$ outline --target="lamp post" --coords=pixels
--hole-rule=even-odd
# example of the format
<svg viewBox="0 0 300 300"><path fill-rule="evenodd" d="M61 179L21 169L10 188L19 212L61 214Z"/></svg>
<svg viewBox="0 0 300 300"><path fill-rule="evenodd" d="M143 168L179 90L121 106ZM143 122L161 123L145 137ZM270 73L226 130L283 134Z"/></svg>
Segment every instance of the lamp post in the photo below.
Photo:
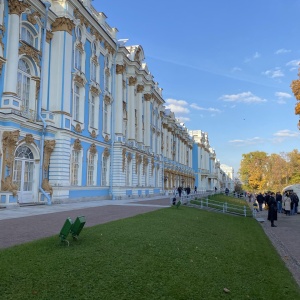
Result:
<svg viewBox="0 0 300 300"><path fill-rule="evenodd" d="M127 39L120 39L116 41L116 51L113 58L113 64L112 91L112 95L111 116L111 144L110 165L110 183L109 194L111 195L111 199L115 201L115 198L113 188L113 168L114 152L115 132L115 107L116 87L116 60L118 53L119 48L125 45L125 43L129 40Z"/></svg>

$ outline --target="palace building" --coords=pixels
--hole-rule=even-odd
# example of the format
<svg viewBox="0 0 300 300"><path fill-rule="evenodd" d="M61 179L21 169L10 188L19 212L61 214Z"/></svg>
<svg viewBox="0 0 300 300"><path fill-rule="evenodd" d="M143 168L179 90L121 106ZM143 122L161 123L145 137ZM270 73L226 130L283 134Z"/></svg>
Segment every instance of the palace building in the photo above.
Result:
<svg viewBox="0 0 300 300"><path fill-rule="evenodd" d="M141 197L163 194L180 185L206 190L220 189L228 186L233 182L221 168L215 152L210 146L207 133L200 131L189 131L165 105L161 89L150 72L145 61L144 49L139 45L127 45L127 40L117 40L118 29L108 26L105 13L96 11L89 0L50 0L46 2L35 0L0 0L0 169L0 205L7 205L33 203L49 203L95 197L102 199L123 199L129 197Z"/></svg>

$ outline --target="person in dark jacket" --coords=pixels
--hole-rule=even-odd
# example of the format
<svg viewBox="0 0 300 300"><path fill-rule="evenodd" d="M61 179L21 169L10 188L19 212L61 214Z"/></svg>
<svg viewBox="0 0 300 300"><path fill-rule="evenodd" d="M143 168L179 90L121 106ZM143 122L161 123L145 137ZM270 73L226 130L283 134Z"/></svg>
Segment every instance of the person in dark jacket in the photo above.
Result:
<svg viewBox="0 0 300 300"><path fill-rule="evenodd" d="M282 196L280 192L278 192L276 193L277 209L278 213L282 213Z"/></svg>
<svg viewBox="0 0 300 300"><path fill-rule="evenodd" d="M277 227L274 223L274 221L277 221L277 203L275 198L275 194L273 193L271 193L269 198L268 205L269 209L268 210L268 219L271 223L271 227Z"/></svg>
<svg viewBox="0 0 300 300"><path fill-rule="evenodd" d="M264 202L264 197L260 192L257 196L257 200L259 207L259 211L262 211L262 206Z"/></svg>

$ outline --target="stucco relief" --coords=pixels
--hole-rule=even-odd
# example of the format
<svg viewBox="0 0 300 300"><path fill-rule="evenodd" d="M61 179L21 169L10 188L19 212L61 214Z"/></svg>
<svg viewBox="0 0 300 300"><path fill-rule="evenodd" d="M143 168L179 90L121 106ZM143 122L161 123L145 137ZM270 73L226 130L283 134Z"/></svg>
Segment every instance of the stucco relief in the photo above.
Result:
<svg viewBox="0 0 300 300"><path fill-rule="evenodd" d="M122 171L125 172L125 168L126 158L126 149L123 149L122 152Z"/></svg>
<svg viewBox="0 0 300 300"><path fill-rule="evenodd" d="M19 49L19 55L26 55L30 57L35 61L38 66L39 68L40 66L40 61L39 57L41 54L41 52L30 46L26 44L23 44Z"/></svg>
<svg viewBox="0 0 300 300"><path fill-rule="evenodd" d="M121 74L125 71L125 67L126 66L122 65L117 64L116 67L116 74L120 75Z"/></svg>
<svg viewBox="0 0 300 300"><path fill-rule="evenodd" d="M90 136L93 138L96 138L97 136L97 135L95 130L92 130L91 134L90 132Z"/></svg>
<svg viewBox="0 0 300 300"><path fill-rule="evenodd" d="M137 85L137 93L142 93L144 90L144 86L142 85Z"/></svg>
<svg viewBox="0 0 300 300"><path fill-rule="evenodd" d="M108 157L110 156L110 153L108 148L105 148L103 154L103 156L107 158Z"/></svg>
<svg viewBox="0 0 300 300"><path fill-rule="evenodd" d="M45 191L49 192L50 195L54 194L53 193L53 189L47 178L44 178L42 182L42 189Z"/></svg>
<svg viewBox="0 0 300 300"><path fill-rule="evenodd" d="M56 143L56 141L54 140L46 140L44 144L44 154L43 169L46 171L48 171L50 162L50 157L55 147Z"/></svg>
<svg viewBox="0 0 300 300"><path fill-rule="evenodd" d="M28 14L27 17L28 22L29 22L34 25L38 23L37 22L36 18L41 18L41 14L38 12L33 12L32 14Z"/></svg>
<svg viewBox="0 0 300 300"><path fill-rule="evenodd" d="M67 32L71 35L72 35L72 30L73 30L75 26L73 21L71 19L64 17L58 17L52 24L52 32L62 31L66 31Z"/></svg>
<svg viewBox="0 0 300 300"><path fill-rule="evenodd" d="M0 57L0 75L1 77L3 67L6 61L3 57Z"/></svg>
<svg viewBox="0 0 300 300"><path fill-rule="evenodd" d="M143 156L143 173L145 176L146 169L148 165L148 158L145 156Z"/></svg>
<svg viewBox="0 0 300 300"><path fill-rule="evenodd" d="M80 124L77 123L74 129L75 129L76 132L81 133L82 132L82 128L81 128Z"/></svg>
<svg viewBox="0 0 300 300"><path fill-rule="evenodd" d="M21 2L18 0L9 0L8 3L9 10L9 14L16 14L20 16L26 9L30 7L30 5L26 3L22 2Z"/></svg>
<svg viewBox="0 0 300 300"><path fill-rule="evenodd" d="M12 182L12 178L11 176L13 168L14 156L15 151L18 141L20 133L19 129L14 131L4 131L3 134L2 142L3 148L3 160L2 171L1 190L4 191L8 191L12 192L14 196L18 193L17 192L18 187L14 184Z"/></svg>
<svg viewBox="0 0 300 300"><path fill-rule="evenodd" d="M77 8L74 11L74 16L75 18L80 20L81 25L84 25L85 27L89 27L89 23L85 17L81 14Z"/></svg>
<svg viewBox="0 0 300 300"><path fill-rule="evenodd" d="M107 42L104 43L105 48L108 52L109 53L113 55L114 53L115 52L113 47Z"/></svg>
<svg viewBox="0 0 300 300"><path fill-rule="evenodd" d="M94 154L94 156L97 152L97 149L95 144L94 143L92 144L91 145L89 149L90 153Z"/></svg>
<svg viewBox="0 0 300 300"><path fill-rule="evenodd" d="M50 41L53 37L53 33L51 31L47 30L46 33L46 42L49 43L50 43Z"/></svg>
<svg viewBox="0 0 300 300"><path fill-rule="evenodd" d="M129 78L129 86L134 86L137 82L137 78L132 76L130 77Z"/></svg>
<svg viewBox="0 0 300 300"><path fill-rule="evenodd" d="M77 138L74 142L73 146L74 150L76 150L80 151L82 148L81 141L78 139Z"/></svg>
<svg viewBox="0 0 300 300"><path fill-rule="evenodd" d="M152 96L150 95L152 94L144 94L144 97L145 101L150 101Z"/></svg>

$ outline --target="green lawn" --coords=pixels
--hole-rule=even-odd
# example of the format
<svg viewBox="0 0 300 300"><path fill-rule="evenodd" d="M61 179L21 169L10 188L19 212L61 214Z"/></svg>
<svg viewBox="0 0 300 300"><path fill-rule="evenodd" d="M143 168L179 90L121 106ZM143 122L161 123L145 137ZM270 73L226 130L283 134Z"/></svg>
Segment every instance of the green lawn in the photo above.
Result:
<svg viewBox="0 0 300 300"><path fill-rule="evenodd" d="M0 287L1 299L64 299L95 299L112 300L171 299L194 300L238 299L295 300L300 298L300 290L281 259L264 233L259 223L253 219L222 214L181 206L179 208L173 207L89 228L84 228L78 241L70 241L69 247L61 243L57 236L14 247L0 251L1 273ZM226 287L230 292L223 292Z"/></svg>

